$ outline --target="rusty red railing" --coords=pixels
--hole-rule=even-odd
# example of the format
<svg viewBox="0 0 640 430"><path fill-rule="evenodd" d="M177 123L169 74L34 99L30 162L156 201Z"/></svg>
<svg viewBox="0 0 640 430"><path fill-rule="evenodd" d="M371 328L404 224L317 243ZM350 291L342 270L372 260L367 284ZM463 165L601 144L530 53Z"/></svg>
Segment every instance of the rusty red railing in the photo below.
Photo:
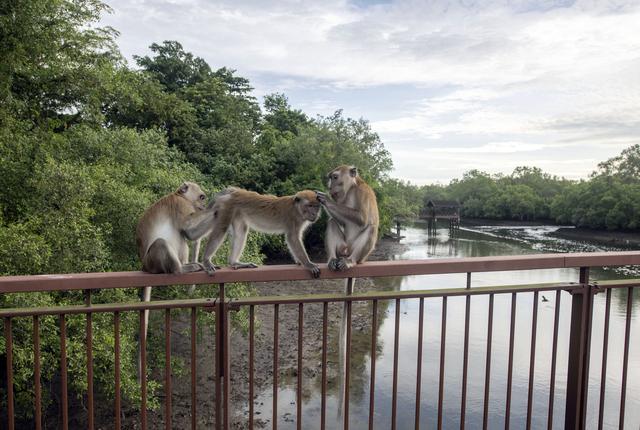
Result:
<svg viewBox="0 0 640 430"><path fill-rule="evenodd" d="M378 323L378 302L395 301L394 337L390 427L395 429L398 411L398 344L400 337L400 301L419 298L419 325L416 360L416 399L414 405L401 404L402 412L415 409L415 428L420 428L421 385L424 307L425 299L442 298L437 413L437 427L442 428L446 353L448 297L465 297L465 315L460 427L464 429L466 412L469 342L469 312L471 296L489 296L485 371L482 416L483 428L488 428L494 295L511 294L505 428L509 428L513 374L515 324L517 296L523 293L534 293L527 399L526 428L532 428L532 393L535 377L538 294L544 291L555 293L554 325L547 425L553 427L561 291L571 293L571 308L565 413L565 429L585 429L587 412L594 295L606 290L598 424L602 428L605 403L611 291L620 288L628 289L626 312L619 418L619 428L624 428L628 371L633 290L640 285L640 280L626 280L590 282L589 267L640 265L640 252L614 252L609 253L586 253L373 262L363 264L342 273L331 272L321 266L321 278L344 278L348 280L345 293L228 298L225 294L225 283L311 280L309 272L298 266L264 266L257 269L238 271L221 268L212 278L202 272L180 275L153 275L135 272L0 277L0 293L85 290L85 305L10 309L0 309L0 317L4 322L6 381L2 428L15 429L15 398L13 390L13 319L30 317L33 321L34 387L34 428L42 428L42 393L40 359L40 317L54 315L59 317L60 347L59 423L63 429L69 429L66 343L67 335L66 316L81 314L86 315L87 426L92 429L95 425L92 342L93 314L112 313L115 339L114 368L114 426L121 429L120 324L122 313L138 311L140 320L141 407L139 420L142 428L148 427L147 402L145 312L164 310L164 426L171 429L172 421L171 309L190 309L191 428L201 427L197 420L196 335L196 315L199 308L215 312L215 355L212 359L215 367L215 428L229 428L231 423L230 400L230 313L246 307L249 316L247 353L249 369L248 428L254 428L255 317L257 306L272 306L274 330L273 349L273 393L272 428L278 426L279 306L296 304L298 308L295 414L297 428L304 428L302 402L304 306L313 303L323 304L320 428L326 428L327 388L327 348L328 304L343 303L345 327L343 428L349 428L349 398L352 303L357 302L372 302L372 327L370 356L369 427L388 425L375 423L376 328ZM96 289L210 283L219 284L219 296L214 298L132 303L91 304L91 291ZM353 278L443 274L441 273L467 273L466 286L459 288L402 291L372 291L353 293ZM565 283L471 288L471 273L479 272L548 269L553 268L579 268L579 277L575 282Z"/></svg>

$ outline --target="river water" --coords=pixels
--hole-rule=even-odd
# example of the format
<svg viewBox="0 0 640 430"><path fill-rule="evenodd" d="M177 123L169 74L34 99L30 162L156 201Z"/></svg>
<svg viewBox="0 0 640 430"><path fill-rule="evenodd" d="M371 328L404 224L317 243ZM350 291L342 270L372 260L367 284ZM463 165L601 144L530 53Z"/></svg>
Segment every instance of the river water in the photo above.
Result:
<svg viewBox="0 0 640 430"><path fill-rule="evenodd" d="M454 237L449 237L448 230L438 230L436 236L428 237L426 229L416 225L403 230L405 250L389 256L392 260L525 254L547 252L609 251L619 249L591 243L558 239L551 236L556 226L521 227L483 226L459 230ZM443 428L460 428L465 302L464 297L449 297L447 302ZM419 299L401 301L399 355L397 429L413 428L415 419L416 367ZM471 297L470 316L469 364L467 389L466 426L470 429L482 428L488 309L488 297ZM508 361L511 294L496 294L494 304L489 410L489 428L504 428ZM435 428L437 424L442 299L425 299L421 402L420 413L421 428ZM510 415L511 429L525 428L531 340L533 293L521 293L517 297L512 395ZM555 293L550 291L539 296L532 422L533 429L547 428ZM619 288L612 293L604 424L607 429L618 428L627 291ZM376 429L389 429L391 420L395 301L383 303L377 334L375 409ZM367 428L369 411L370 346L368 334L358 341L354 330L350 406L350 428L355 429ZM640 291L636 291L633 304L626 404L625 428L638 429L640 425ZM546 270L476 273L472 274L472 287L578 281L578 269L551 269ZM564 417L571 296L563 291L561 295L554 415L554 428L564 428ZM595 295L589 389L588 428L597 428L605 294ZM465 287L467 274L413 276L375 280L379 289L409 290ZM279 404L283 406L278 428L295 428L295 381L284 381L279 391ZM318 385L304 400L304 429L319 428L320 390ZM342 423L341 390L336 387L329 390L327 404L327 428L338 428ZM591 279L612 279L640 277L640 271L633 268L592 270Z"/></svg>

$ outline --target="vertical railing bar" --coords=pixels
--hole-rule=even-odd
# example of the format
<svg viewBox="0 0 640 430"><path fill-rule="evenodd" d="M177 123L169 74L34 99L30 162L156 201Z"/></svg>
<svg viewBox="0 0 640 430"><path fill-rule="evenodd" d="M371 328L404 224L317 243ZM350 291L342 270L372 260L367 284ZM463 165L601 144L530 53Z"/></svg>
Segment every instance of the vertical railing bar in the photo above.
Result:
<svg viewBox="0 0 640 430"><path fill-rule="evenodd" d="M6 387L7 391L7 428L10 430L14 430L15 427L14 420L15 422L13 380L13 352L12 329L12 319L8 317L4 319L4 331L6 350L6 363L7 385Z"/></svg>
<svg viewBox="0 0 640 430"><path fill-rule="evenodd" d="M619 429L624 429L626 400L626 392L628 372L629 350L630 338L633 292L633 287L629 287L628 290L626 315L625 334L624 349L622 375L621 396L620 406L619 425Z"/></svg>
<svg viewBox="0 0 640 430"><path fill-rule="evenodd" d="M172 391L171 358L171 310L166 308L165 313L165 385L165 427L167 430L171 430L172 422Z"/></svg>
<svg viewBox="0 0 640 430"><path fill-rule="evenodd" d="M92 340L92 313L88 312L86 315L86 345L87 349L86 353L87 367L87 397L88 419L87 427L89 430L93 430L94 426L94 404L93 381L93 363Z"/></svg>
<svg viewBox="0 0 640 430"><path fill-rule="evenodd" d="M371 361L370 377L370 383L369 416L369 430L373 430L375 401L375 382L376 360L377 336L377 315L378 301L373 299L372 316L371 342L370 363Z"/></svg>
<svg viewBox="0 0 640 430"><path fill-rule="evenodd" d="M349 417L350 395L350 378L351 356L352 314L352 301L347 301L346 306L347 311L346 328L345 372L344 395L344 430L349 430Z"/></svg>
<svg viewBox="0 0 640 430"><path fill-rule="evenodd" d="M350 387L350 367L351 335L351 319L352 301L344 301L343 307L342 321L339 342L340 342L339 353L339 359L342 363L340 378L344 377L342 390L343 398L342 406L343 410L343 429L348 430L349 426ZM351 277L345 279L344 296L350 296L353 292L355 279Z"/></svg>
<svg viewBox="0 0 640 430"><path fill-rule="evenodd" d="M216 329L215 340L216 350L214 359L215 399L214 407L215 411L215 429L220 430L222 427L221 416L222 418L221 403L222 390L221 387L221 374L220 370L221 364L220 365L221 358L218 351L222 348L220 340L220 333L222 330L221 324L222 320L221 313L222 313L221 309L222 305L218 302L215 307L216 317Z"/></svg>
<svg viewBox="0 0 640 430"><path fill-rule="evenodd" d="M146 363L146 329L145 312L149 312L147 311L143 310L139 312L140 330L139 339L140 337L140 375L141 397L141 417L140 415L141 423L141 428L144 430L147 428L147 386Z"/></svg>
<svg viewBox="0 0 640 430"><path fill-rule="evenodd" d="M466 409L467 389L468 367L469 341L470 299L470 295L467 295L465 305L465 325L464 340L463 363L462 388L461 399L460 425L460 429L464 430L465 426ZM471 289L471 272L467 272L467 277L466 288Z"/></svg>
<svg viewBox="0 0 640 430"><path fill-rule="evenodd" d="M556 368L557 357L558 341L559 319L561 292L559 289L556 293L555 303L554 322L553 342L552 349L551 376L550 374L550 386L548 418L548 422L547 426L549 430L551 430L553 426L553 415L555 390Z"/></svg>
<svg viewBox="0 0 640 430"><path fill-rule="evenodd" d="M447 296L444 296L442 300L442 311L441 334L440 361L439 387L438 408L438 430L442 430L443 411L444 389L444 376L445 356L446 334L447 305Z"/></svg>
<svg viewBox="0 0 640 430"><path fill-rule="evenodd" d="M391 428L393 430L396 428L397 406L397 395L398 373L398 361L399 339L400 313L400 299L395 299L395 319L394 344L393 367L392 399L392 405Z"/></svg>
<svg viewBox="0 0 640 430"><path fill-rule="evenodd" d="M68 430L68 403L67 380L67 366L66 343L66 319L65 314L61 314L59 318L60 330L60 350L61 392L61 404L60 406L62 414L62 430Z"/></svg>
<svg viewBox="0 0 640 430"><path fill-rule="evenodd" d="M321 386L321 430L325 430L326 422L326 402L327 380L327 343L328 309L328 302L323 302L323 316L322 339L322 354L321 363L322 367Z"/></svg>
<svg viewBox="0 0 640 430"><path fill-rule="evenodd" d="M121 393L120 354L120 313L117 311L114 312L114 386L115 402L114 407L115 429L118 430L121 428Z"/></svg>
<svg viewBox="0 0 640 430"><path fill-rule="evenodd" d="M41 372L40 363L41 359L40 354L40 345L39 322L39 318L37 315L33 317L33 333L34 355L34 383L35 405L35 429L40 430L42 425L42 416L41 393Z"/></svg>
<svg viewBox="0 0 640 430"><path fill-rule="evenodd" d="M517 294L512 292L511 314L510 327L509 354L508 363L507 393L506 394L505 423L505 430L509 430L510 425L511 395L512 387L513 365L514 347L515 324L516 318L516 308Z"/></svg>
<svg viewBox="0 0 640 430"><path fill-rule="evenodd" d="M608 348L609 326L612 289L608 288L606 292L605 314L604 319L603 345L602 362L601 375L600 392L599 407L598 430L602 430L603 426L603 420L605 404L605 396L606 378L607 370Z"/></svg>
<svg viewBox="0 0 640 430"><path fill-rule="evenodd" d="M589 283L589 267L581 269L581 273L580 282L585 285L586 312L584 314L584 326L583 362L582 381L581 426L586 427L586 418L589 390L589 378L590 360L591 344L593 317L593 311L594 289Z"/></svg>
<svg viewBox="0 0 640 430"><path fill-rule="evenodd" d="M191 311L191 321L190 319L191 327L190 339L191 345L191 357L190 359L191 371L191 426L192 430L196 430L197 424L197 393L196 389L197 385L197 352L196 348L197 334L197 308L192 306Z"/></svg>
<svg viewBox="0 0 640 430"><path fill-rule="evenodd" d="M216 315L216 326L215 343L216 347L215 360L215 429L221 429L223 424L222 421L222 392L221 381L223 374L223 339L222 339L224 327L224 315L223 308L225 297L225 288L224 283L218 284L219 294L215 307Z"/></svg>
<svg viewBox="0 0 640 430"><path fill-rule="evenodd" d="M296 394L297 426L298 430L302 430L302 371L303 349L303 302L299 303L298 316L298 347L297 370L297 390Z"/></svg>
<svg viewBox="0 0 640 430"><path fill-rule="evenodd" d="M567 375L567 389L565 407L565 423L564 428L568 430L582 429L584 425L584 409L586 405L588 382L588 351L586 347L587 341L587 326L592 320L591 311L589 306L592 296L589 284L589 267L580 267L579 280L581 289L572 293L571 315Z"/></svg>
<svg viewBox="0 0 640 430"><path fill-rule="evenodd" d="M533 312L531 341L530 354L529 375L527 409L527 422L526 426L527 430L531 429L532 412L533 402L533 390L535 367L536 340L537 330L538 302L538 291L535 290L533 300Z"/></svg>
<svg viewBox="0 0 640 430"><path fill-rule="evenodd" d="M230 360L230 322L229 307L226 298L223 303L223 343L222 341L223 349L223 376L224 384L223 393L224 429L226 430L231 427L230 418L231 415L230 410L230 381L231 377Z"/></svg>
<svg viewBox="0 0 640 430"><path fill-rule="evenodd" d="M419 310L418 333L417 356L416 385L416 394L415 417L415 429L419 430L420 426L421 387L422 371L423 328L424 314L424 298L419 298Z"/></svg>
<svg viewBox="0 0 640 430"><path fill-rule="evenodd" d="M486 352L485 375L484 405L483 416L483 429L486 430L488 427L489 399L490 393L490 378L491 362L492 340L493 317L494 295L492 292L489 296L488 325L487 332L487 348Z"/></svg>
<svg viewBox="0 0 640 430"><path fill-rule="evenodd" d="M249 429L253 430L254 426L254 348L255 326L254 305L249 306L249 364L248 362L249 370Z"/></svg>
<svg viewBox="0 0 640 430"><path fill-rule="evenodd" d="M277 430L278 418L278 413L277 409L278 403L278 371L279 373L278 366L279 326L278 323L279 315L279 305L275 303L274 308L274 322L273 367L273 393L272 422L272 426L273 430Z"/></svg>

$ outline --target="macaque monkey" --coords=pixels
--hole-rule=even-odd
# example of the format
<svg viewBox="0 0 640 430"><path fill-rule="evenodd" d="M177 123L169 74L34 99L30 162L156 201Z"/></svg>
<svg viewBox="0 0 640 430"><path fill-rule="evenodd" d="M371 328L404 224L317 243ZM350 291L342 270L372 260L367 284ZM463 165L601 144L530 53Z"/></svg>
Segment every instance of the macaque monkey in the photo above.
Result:
<svg viewBox="0 0 640 430"><path fill-rule="evenodd" d="M176 191L163 197L144 212L138 224L136 231L136 243L144 271L152 273L170 273L179 274L203 270L203 266L197 262L197 258L199 239L206 234L211 224L204 222L208 217L212 218L212 211L205 211L205 204L206 196L197 184L190 182L184 182ZM189 240L196 241L193 251L193 262L189 263Z"/></svg>
<svg viewBox="0 0 640 430"><path fill-rule="evenodd" d="M316 191L318 199L330 217L327 224L325 243L329 269L335 271L343 271L357 264L364 262L376 244L379 221L379 216L376 197L372 189L358 174L356 167L343 165L336 168L328 174L328 182L329 194L333 200L328 199L327 193Z"/></svg>
<svg viewBox="0 0 640 430"><path fill-rule="evenodd" d="M200 238L205 235L210 227L211 222L206 222L208 218L213 218L213 212L205 210L206 196L197 184L190 182L184 182L176 191L161 198L146 210L139 221L136 231L136 243L144 271L151 273L167 273L180 274L203 270L203 266L197 262L200 242ZM151 297L151 287L144 287L143 294L143 302L149 302ZM189 257L188 240L194 241L191 263L188 263ZM145 338L148 324L148 310L144 310L145 328ZM195 289L192 285L190 293Z"/></svg>
<svg viewBox="0 0 640 430"><path fill-rule="evenodd" d="M216 268L210 261L222 243L228 231L231 236L231 248L229 256L229 264L233 269L258 267L252 263L246 263L239 261L245 245L249 228L261 232L271 234L284 234L288 248L296 263L301 265L310 270L313 276L317 278L320 273L319 267L310 260L304 247L302 240L305 230L320 217L321 209L314 192L309 190L301 191L294 195L281 197L270 195L264 195L242 189L232 187L224 190L217 195L212 208L213 212L213 224L204 255L203 265L206 271L212 275Z"/></svg>

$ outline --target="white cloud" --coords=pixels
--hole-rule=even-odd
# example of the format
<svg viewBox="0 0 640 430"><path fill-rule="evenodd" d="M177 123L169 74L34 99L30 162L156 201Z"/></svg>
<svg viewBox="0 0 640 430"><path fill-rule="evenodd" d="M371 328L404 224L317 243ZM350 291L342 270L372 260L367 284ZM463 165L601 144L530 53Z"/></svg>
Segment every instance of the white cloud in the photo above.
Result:
<svg viewBox="0 0 640 430"><path fill-rule="evenodd" d="M533 144L516 141L505 142L491 142L480 146L470 147L452 147L454 148L442 147L432 148L429 152L436 153L467 153L471 154L476 153L486 153L493 154L504 153L529 152L542 150L546 148L547 146L540 144Z"/></svg>
<svg viewBox="0 0 640 430"><path fill-rule="evenodd" d="M599 160L612 156L623 146L640 142L640 2L584 0L456 1L433 1L406 0L366 7L339 0L316 2L292 1L110 0L115 13L103 21L121 31L120 45L125 55L145 54L147 45L164 40L179 40L186 48L215 66L228 66L258 82L257 95L296 88L302 99L299 108L324 113L337 104L329 92L319 94L318 89L328 88L334 91L367 91L367 98L385 98L384 86L399 84L413 86L424 94L419 102L408 101L403 109L385 111L373 125L391 150L398 174L418 177L422 174L414 160L416 148L431 149L430 153L446 151L450 155L476 154L468 161L442 159L441 181L459 175L464 167L476 163L489 168L492 161L479 156L497 154L502 157L498 168L507 169L510 165L537 164L561 175L567 163L551 163L572 157L566 147L580 148L580 158L571 174L586 176L596 165L586 165L585 159ZM348 112L355 117L370 115L364 101L360 112ZM317 90L304 99L305 84ZM501 142L521 142L508 148Z"/></svg>

